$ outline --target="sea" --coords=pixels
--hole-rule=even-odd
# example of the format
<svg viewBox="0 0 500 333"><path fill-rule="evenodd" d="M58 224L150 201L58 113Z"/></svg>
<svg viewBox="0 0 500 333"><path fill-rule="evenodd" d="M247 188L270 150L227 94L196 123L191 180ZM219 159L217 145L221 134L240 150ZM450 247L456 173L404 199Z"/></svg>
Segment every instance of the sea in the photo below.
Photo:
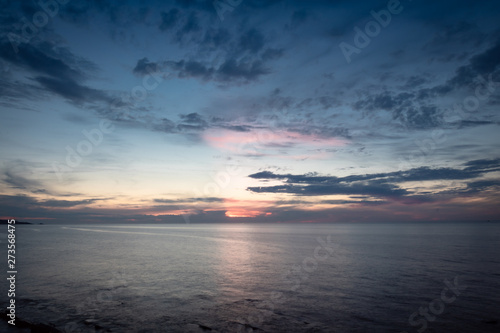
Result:
<svg viewBox="0 0 500 333"><path fill-rule="evenodd" d="M11 332L50 331L57 332L344 332L500 332L500 223L413 223L257 224L97 225L16 225L15 326L0 320L0 331ZM5 259L0 303L5 312L9 303L7 273L7 225L0 226L2 251Z"/></svg>

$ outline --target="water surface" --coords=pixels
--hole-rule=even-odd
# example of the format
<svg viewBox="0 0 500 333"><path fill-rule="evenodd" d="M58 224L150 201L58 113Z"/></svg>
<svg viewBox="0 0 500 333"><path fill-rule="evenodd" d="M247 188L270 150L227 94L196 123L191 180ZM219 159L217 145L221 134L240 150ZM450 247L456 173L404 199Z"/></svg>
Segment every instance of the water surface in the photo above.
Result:
<svg viewBox="0 0 500 333"><path fill-rule="evenodd" d="M50 324L62 331L73 332L365 332L488 332L500 332L500 302L500 225L487 223L453 224L289 224L143 225L17 226L18 281L17 288L18 317L32 322ZM444 293L447 303L440 300L446 281L459 286L455 293L449 290ZM428 312L427 317L417 314L421 309ZM2 307L8 297L2 297ZM409 317L417 311L411 322Z"/></svg>

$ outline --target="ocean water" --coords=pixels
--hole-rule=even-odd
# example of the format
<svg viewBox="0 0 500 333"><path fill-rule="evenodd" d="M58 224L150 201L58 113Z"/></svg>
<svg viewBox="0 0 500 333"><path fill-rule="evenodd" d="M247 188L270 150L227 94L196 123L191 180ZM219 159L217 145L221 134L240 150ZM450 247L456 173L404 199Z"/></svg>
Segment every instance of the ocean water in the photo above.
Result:
<svg viewBox="0 0 500 333"><path fill-rule="evenodd" d="M444 332L500 332L500 225L491 223L446 224L442 223L378 224L299 224L132 225L18 225L16 231L16 262L18 271L16 285L16 313L19 319L35 324L47 324L62 332ZM0 300L3 307L7 305L7 285L3 283ZM6 230L2 230L1 246L7 253ZM3 321L0 330L9 326Z"/></svg>

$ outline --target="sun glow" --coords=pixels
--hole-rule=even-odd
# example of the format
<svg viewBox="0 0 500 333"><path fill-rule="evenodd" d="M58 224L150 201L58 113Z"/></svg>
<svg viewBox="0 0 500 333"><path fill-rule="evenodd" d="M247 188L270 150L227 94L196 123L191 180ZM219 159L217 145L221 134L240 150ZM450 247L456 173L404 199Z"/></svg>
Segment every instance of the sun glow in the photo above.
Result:
<svg viewBox="0 0 500 333"><path fill-rule="evenodd" d="M254 217L263 215L267 216L273 214L269 212L264 212L252 210L240 209L232 209L227 211L226 211L225 215L228 217L236 218L247 217Z"/></svg>

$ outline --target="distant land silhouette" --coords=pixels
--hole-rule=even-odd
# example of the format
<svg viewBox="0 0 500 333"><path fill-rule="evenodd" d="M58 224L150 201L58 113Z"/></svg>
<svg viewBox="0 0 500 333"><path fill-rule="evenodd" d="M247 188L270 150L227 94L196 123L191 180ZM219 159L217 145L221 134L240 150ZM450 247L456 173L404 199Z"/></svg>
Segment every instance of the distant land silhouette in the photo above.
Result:
<svg viewBox="0 0 500 333"><path fill-rule="evenodd" d="M24 222L18 221L16 220L15 224L34 224L29 222ZM0 220L0 224L8 224L8 220Z"/></svg>

